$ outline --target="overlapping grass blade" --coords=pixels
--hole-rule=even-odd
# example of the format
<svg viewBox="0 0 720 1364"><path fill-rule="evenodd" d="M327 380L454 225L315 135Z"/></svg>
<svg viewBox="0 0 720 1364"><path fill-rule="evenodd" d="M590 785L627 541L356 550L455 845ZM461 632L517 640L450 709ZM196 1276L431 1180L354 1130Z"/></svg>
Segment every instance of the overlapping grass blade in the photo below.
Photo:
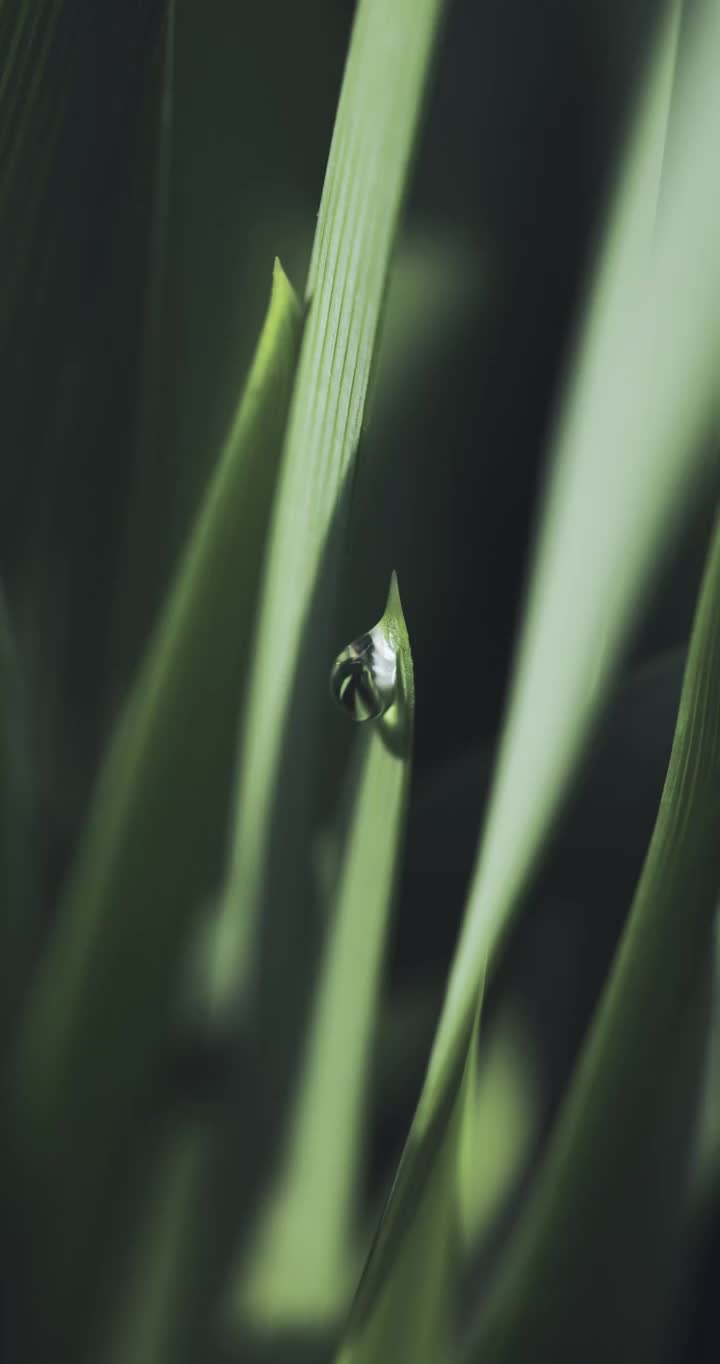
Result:
<svg viewBox="0 0 720 1364"><path fill-rule="evenodd" d="M598 271L573 382L559 431L492 797L465 920L425 1084L392 1197L354 1309L358 1330L375 1304L396 1255L418 1254L415 1236L406 1248L400 1243L422 1189L440 1160L457 1105L487 965L495 959L544 839L564 797L660 551L708 471L701 438L717 404L716 372L720 343L720 201L713 169L720 103L710 57L720 35L720 6L709 5L702 11L677 92L673 88L680 6L669 5L620 187L620 193ZM671 95L674 127L664 170Z"/></svg>
<svg viewBox="0 0 720 1364"><path fill-rule="evenodd" d="M15 1118L23 1159L40 1198L47 1197L58 1218L63 1205L69 1224L54 1224L59 1235L80 1237L109 1163L128 1140L133 1117L176 998L176 968L201 905L220 877L239 706L246 669L264 535L295 368L300 326L298 302L278 263L275 268L270 308L236 416L163 615L107 755L53 934L25 1008L15 1070Z"/></svg>
<svg viewBox="0 0 720 1364"><path fill-rule="evenodd" d="M276 1337L326 1351L328 1337L347 1301L356 1246L356 1198L362 1149L363 1112L385 940L406 812L414 710L413 661L394 577L384 619L399 654L398 700L381 723L361 734L357 762L350 776L351 796L344 860L304 1061L290 1116L283 1160L267 1201L261 1204L253 1237L243 1233L241 1251L227 1291L220 1334L236 1348L265 1347ZM156 1364L192 1357L207 1339L208 1321L218 1291L206 1273L207 1239L204 1229L216 1136L209 1122L187 1124L173 1137L154 1180L155 1187L129 1278L120 1292L107 1357L113 1363Z"/></svg>
<svg viewBox="0 0 720 1364"><path fill-rule="evenodd" d="M241 1259L230 1309L240 1332L261 1337L309 1333L321 1337L333 1329L348 1301L356 1240L356 1218L369 1062L379 1001L384 951L406 815L414 714L414 684L410 645L394 574L382 625L397 654L398 695L389 712L360 735L352 777L352 794L341 868L307 1043L280 1170L248 1251Z"/></svg>
<svg viewBox="0 0 720 1364"><path fill-rule="evenodd" d="M331 615L335 597L350 481L359 438L387 275L430 63L443 5L441 0L400 0L390 8L380 0L361 0L355 20L330 153L307 289L309 305L267 561L238 792L231 875L217 947L214 992L219 1009L243 999L254 972L262 904L271 902L278 949L271 957L299 961L306 952L307 926L302 907L307 874L308 823L314 810L311 776L318 771L318 742L327 695ZM272 981L265 979L269 1010L274 1008Z"/></svg>
<svg viewBox="0 0 720 1364"><path fill-rule="evenodd" d="M425 1364L449 1357L453 1336L456 1296L462 1270L465 1233L455 1195L462 1155L466 1151L476 1104L476 1033L472 1033L456 1086L457 1103L441 1114L440 1138L429 1141L422 1153L426 1161L419 1172L416 1153L406 1145L390 1198L391 1217L384 1216L352 1309L346 1334L337 1357L337 1364L371 1364L382 1357Z"/></svg>
<svg viewBox="0 0 720 1364"><path fill-rule="evenodd" d="M458 1197L463 1238L468 1257L472 1256L492 1229L498 1215L516 1188L529 1162L540 1121L539 1077L533 1037L529 1023L510 1005L484 1031L476 1078L474 1111L469 1113L464 1131L466 1139L460 1152Z"/></svg>
<svg viewBox="0 0 720 1364"><path fill-rule="evenodd" d="M497 1364L533 1355L563 1359L583 1341L583 1358L604 1361L620 1339L629 1358L656 1358L665 1323L659 1303L669 1304L667 1285L687 1210L714 963L715 920L720 894L720 520L711 550L693 630L674 743L656 825L617 957L528 1210L515 1238L496 1294L485 1304L472 1359Z"/></svg>
<svg viewBox="0 0 720 1364"><path fill-rule="evenodd" d="M430 1088L473 1009L487 961L497 954L539 850L568 789L580 753L605 698L616 661L660 551L708 471L702 436L714 405L716 386L709 381L720 333L704 295L706 286L720 290L720 258L712 262L717 280L699 267L707 223L720 217L720 201L706 175L715 93L706 82L700 85L709 108L695 108L695 86L688 73L677 96L678 127L672 154L663 172L674 81L681 4L670 3L667 11L593 290L570 387L560 423L487 820L431 1068ZM697 269L680 288L677 275L686 266L687 232L697 241ZM688 143L698 149L695 159L685 156ZM661 180L666 212L660 214Z"/></svg>

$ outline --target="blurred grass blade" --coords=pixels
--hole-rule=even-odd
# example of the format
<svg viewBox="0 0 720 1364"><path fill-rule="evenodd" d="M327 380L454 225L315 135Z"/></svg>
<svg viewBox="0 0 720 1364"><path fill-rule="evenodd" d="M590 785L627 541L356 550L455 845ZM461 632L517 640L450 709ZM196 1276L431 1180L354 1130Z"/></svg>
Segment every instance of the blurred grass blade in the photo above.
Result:
<svg viewBox="0 0 720 1364"><path fill-rule="evenodd" d="M516 1188L523 1173L528 1167L534 1142L538 1133L541 1112L538 1061L530 1024L516 1008L506 1006L483 1032L483 1044L479 1052L473 1111L468 1113L459 1163L459 1209L466 1255L472 1255L492 1229L498 1215ZM477 1151L482 1150L482 1161L477 1158Z"/></svg>
<svg viewBox="0 0 720 1364"><path fill-rule="evenodd" d="M373 444L377 443L376 424L386 430L399 420L414 401L418 384L429 378L442 362L443 357L477 311L486 287L487 266L475 246L458 233L413 229L409 227L399 243L389 284L378 355L376 385L368 397L372 418Z"/></svg>
<svg viewBox="0 0 720 1364"><path fill-rule="evenodd" d="M702 298L706 288L720 300L720 254L710 240L711 271L705 271L707 219L720 225L720 198L705 160L714 157L712 127L718 114L715 81L700 82L706 107L695 108L694 61L677 95L678 132L674 157L663 171L675 72L681 5L674 0L668 6L597 273L570 386L561 417L488 814L429 1077L431 1087L475 1003L486 962L496 955L539 851L566 794L580 754L606 695L616 662L662 546L702 480L706 458L701 436L716 404L717 386L711 377L720 342L720 326ZM696 276L678 283L677 269L686 270L689 240L696 248ZM687 158L687 139L697 155Z"/></svg>
<svg viewBox="0 0 720 1364"><path fill-rule="evenodd" d="M269 311L235 419L163 615L106 758L52 936L25 1011L16 1068L18 1134L35 1180L54 1167L64 1172L53 1184L52 1197L72 1200L72 1220L81 1236L84 1187L90 1205L95 1177L127 1140L129 1125L173 1005L177 963L202 900L219 879L239 705L245 675L263 540L294 372L299 334L299 309L293 290L276 262Z"/></svg>
<svg viewBox="0 0 720 1364"><path fill-rule="evenodd" d="M414 713L414 684L410 646L394 573L382 625L397 654L398 696L382 720L362 727L352 776L353 794L343 859L300 1080L288 1130L287 1146L277 1181L262 1212L248 1253L243 1254L231 1295L230 1316L238 1322L238 1337L313 1332L322 1335L332 1328L348 1303L354 1259L356 1200L359 1183L368 1074L388 924L406 816Z"/></svg>
<svg viewBox="0 0 720 1364"><path fill-rule="evenodd" d="M445 1132L456 1109L465 1056L475 1026L487 963L493 962L543 842L558 811L611 680L615 664L661 549L708 472L701 438L718 404L717 366L720 353L720 191L714 169L720 118L720 93L711 57L720 39L720 5L703 8L677 91L673 92L680 6L669 4L655 52L597 274L571 388L559 431L495 781L464 924L426 1079L392 1198L354 1308L358 1322L366 1315L396 1253L412 1201L445 1145ZM664 168L671 97L675 124Z"/></svg>
<svg viewBox="0 0 720 1364"><path fill-rule="evenodd" d="M0 960L2 976L0 983L0 1022L3 1048L7 1045L8 1034L28 971L32 929L31 916L35 855L32 845L33 819L33 795L24 710L24 697L21 672L4 597L0 587Z"/></svg>
<svg viewBox="0 0 720 1364"><path fill-rule="evenodd" d="M210 1149L204 1124L193 1124L186 1121L173 1132L155 1181L125 1290L119 1294L115 1314L111 1320L109 1344L102 1353L103 1364L167 1364L185 1357L181 1350L187 1325L186 1312L187 1297L204 1245L198 1229L203 1227L207 1216L206 1196L210 1163Z"/></svg>
<svg viewBox="0 0 720 1364"><path fill-rule="evenodd" d="M429 1144L422 1179L418 1179L416 1166L406 1146L390 1198L394 1216L381 1220L376 1245L378 1253L370 1255L336 1364L374 1364L378 1360L391 1359L416 1364L435 1364L450 1357L455 1315L456 1294L462 1271L464 1236L457 1200L454 1196L462 1154L467 1146L467 1124L473 1120L476 1104L476 1037L473 1033L458 1082L459 1099L438 1129L438 1141ZM403 1219L401 1253L389 1255L389 1234L398 1234L398 1213Z"/></svg>
<svg viewBox="0 0 720 1364"><path fill-rule="evenodd" d="M720 886L720 519L707 567L693 631L672 754L654 832L615 963L530 1204L511 1247L507 1273L501 1273L499 1292L485 1305L474 1359L498 1364L524 1357L569 1358L582 1337L584 1359L607 1360L621 1339L628 1358L657 1358L665 1323L658 1304L669 1301L666 1276L677 1250L682 1219L686 1217L709 1017L709 998L714 970L714 933Z"/></svg>
<svg viewBox="0 0 720 1364"><path fill-rule="evenodd" d="M534 1127L532 1087L523 1088L529 1074L528 1045L517 1028L502 1019L478 1067L476 1034L471 1035L462 1075L457 1079L458 1100L439 1120L421 1149L406 1148L390 1198L391 1216L383 1219L354 1304L338 1364L369 1364L384 1358L428 1364L449 1358L455 1323L455 1302L465 1257L474 1250L523 1163ZM477 1140L481 1141L485 1157L482 1172L474 1166ZM392 1253L402 1235L400 1254Z"/></svg>
<svg viewBox="0 0 720 1364"><path fill-rule="evenodd" d="M347 1301L354 1244L355 1189L358 1181L367 1068L388 917L406 809L414 701L411 653L394 579L385 618L399 649L401 691L397 708L379 725L362 734L346 858L306 1060L291 1124L286 1158L269 1204L262 1210L249 1255L244 1245L223 1316L223 1333L244 1343L274 1334L325 1336ZM211 1123L202 1123L174 1135L155 1178L155 1190L129 1280L120 1296L108 1358L114 1364L163 1364L171 1360L193 1358L206 1339L209 1303L217 1295L206 1274L209 1178L215 1145Z"/></svg>
<svg viewBox="0 0 720 1364"><path fill-rule="evenodd" d="M33 148L34 175L30 193L26 182L23 195L17 199L17 208L26 213L25 226L31 226L37 205L37 196L41 195L59 124L58 114L65 106L58 89L52 90L52 100L60 100L49 119L47 105L43 107L53 75L51 60L54 54L59 52L63 37L62 20L67 20L69 8L48 0L37 0L37 4L16 6L13 13L6 5L0 16L0 40L3 57L0 82L0 215L5 213L11 196L16 194L20 178L31 159L25 154L28 144L36 137L39 141ZM20 252L27 251L27 241L18 241L16 249ZM17 287L18 280L5 278L5 286ZM47 141L41 152L39 143L41 133Z"/></svg>
<svg viewBox="0 0 720 1364"><path fill-rule="evenodd" d="M464 353L472 330L487 301L488 263L480 248L455 232L412 228L409 223L398 243L387 292L374 375L368 395L367 429L352 491L352 515L342 600L364 615L384 589L388 562L412 561L414 598L424 602L423 630L431 630L433 617L440 621L450 605L438 554L414 555L412 546L437 540L437 518L444 515L441 482L456 483L448 463L443 480L434 479L430 466L417 465L413 451L418 425L418 394L431 394L434 375ZM409 464L415 466L415 488L408 489ZM422 495L433 484L431 497Z"/></svg>
<svg viewBox="0 0 720 1364"><path fill-rule="evenodd" d="M301 906L307 878L308 823L314 810L311 774L318 770L318 735L327 695L331 613L335 597L350 481L360 434L386 279L431 59L443 5L442 0L399 0L390 8L381 0L359 0L331 146L307 288L309 303L266 567L237 798L231 875L218 944L214 988L217 1007L242 1002L255 966L256 929L263 903L272 902L275 918L287 907L281 924L275 924L285 961L306 950L307 930ZM273 983L265 979L269 1010L273 1008Z"/></svg>

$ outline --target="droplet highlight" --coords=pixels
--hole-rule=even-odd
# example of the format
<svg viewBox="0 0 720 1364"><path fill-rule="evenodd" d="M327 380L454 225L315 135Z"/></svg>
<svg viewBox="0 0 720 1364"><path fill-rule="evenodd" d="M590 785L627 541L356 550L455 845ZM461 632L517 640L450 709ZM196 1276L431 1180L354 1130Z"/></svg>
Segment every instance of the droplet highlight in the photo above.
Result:
<svg viewBox="0 0 720 1364"><path fill-rule="evenodd" d="M397 653L380 621L371 631L360 636L352 642L338 655L331 672L330 682L332 695L340 707L357 722L380 718L394 702L396 690L397 668Z"/></svg>

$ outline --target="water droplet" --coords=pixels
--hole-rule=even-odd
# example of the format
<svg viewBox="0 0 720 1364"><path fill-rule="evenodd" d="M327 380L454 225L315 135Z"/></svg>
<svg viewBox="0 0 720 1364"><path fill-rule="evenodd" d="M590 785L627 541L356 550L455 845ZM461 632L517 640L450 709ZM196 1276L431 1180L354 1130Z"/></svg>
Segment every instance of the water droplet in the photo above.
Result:
<svg viewBox="0 0 720 1364"><path fill-rule="evenodd" d="M338 655L333 666L330 680L332 693L336 701L356 722L379 718L388 710L395 698L397 667L397 654L381 622L370 631L360 636Z"/></svg>

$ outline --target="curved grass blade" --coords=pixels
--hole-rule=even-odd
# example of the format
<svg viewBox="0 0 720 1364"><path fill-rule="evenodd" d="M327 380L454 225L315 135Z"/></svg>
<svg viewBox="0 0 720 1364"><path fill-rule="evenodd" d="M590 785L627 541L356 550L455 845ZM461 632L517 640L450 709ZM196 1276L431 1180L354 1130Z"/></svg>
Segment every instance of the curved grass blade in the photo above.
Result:
<svg viewBox="0 0 720 1364"><path fill-rule="evenodd" d="M287 959L307 949L302 903L307 877L308 822L313 810L311 775L317 770L318 736L327 699L326 673L330 646L329 632L351 476L360 434L389 263L405 189L430 62L443 8L442 0L400 0L390 8L381 0L362 0L357 9L330 152L308 282L309 314L304 334L267 559L236 806L231 875L218 938L214 990L217 1009L242 1005L252 981L262 905L271 901L275 918L289 908L278 931Z"/></svg>
<svg viewBox="0 0 720 1364"><path fill-rule="evenodd" d="M467 1226L463 1226L455 1192L476 1106L476 1031L472 1031L460 1075L454 1078L458 1102L440 1113L437 1128L431 1132L425 1146L417 1152L406 1145L390 1197L389 1210L382 1219L351 1313L347 1331L336 1364L371 1364L383 1358L429 1364L448 1358L453 1338L456 1293L462 1270Z"/></svg>
<svg viewBox="0 0 720 1364"><path fill-rule="evenodd" d="M267 1338L326 1340L347 1300L354 1249L354 1211L362 1144L362 1117L387 922L402 839L408 791L414 698L411 655L396 584L393 578L385 619L398 650L400 677L399 700L385 720L360 736L345 858L303 1071L289 1126L285 1157L269 1201L261 1210L251 1248L243 1247L223 1311L222 1333L233 1350L253 1342L267 1346ZM139 1251L120 1297L107 1358L111 1363L160 1364L191 1357L207 1343L208 1315L217 1287L206 1282L208 1196L215 1143L210 1122L175 1133L158 1172Z"/></svg>
<svg viewBox="0 0 720 1364"><path fill-rule="evenodd" d="M460 1153L458 1203L467 1259L471 1258L482 1245L529 1165L534 1144L539 1131L541 1110L538 1061L530 1024L511 1003L483 1030L483 1045L479 1052L474 1109L467 1117L465 1132L467 1138ZM481 1161L476 1157L479 1150L483 1152Z"/></svg>
<svg viewBox="0 0 720 1364"><path fill-rule="evenodd" d="M134 1114L166 1030L174 999L176 967L201 903L219 877L232 773L238 711L246 669L264 535L295 367L300 325L299 307L292 289L277 262L269 311L235 419L163 615L107 755L69 882L59 907L56 925L24 1013L14 1072L15 1116L23 1163L60 1236L83 1243L85 1224L112 1160L129 1140Z"/></svg>
<svg viewBox="0 0 720 1364"><path fill-rule="evenodd" d="M494 963L540 849L557 814L608 689L617 659L663 547L709 471L701 438L718 405L716 372L720 343L720 197L713 169L720 116L720 95L709 55L720 40L720 5L708 5L699 18L696 40L683 63L682 80L674 93L680 5L670 3L651 68L596 279L570 393L559 431L495 780L464 923L426 1079L392 1195L355 1302L353 1320L358 1330L373 1307L395 1257L418 1251L404 1236L424 1187L446 1156L478 1015L486 968ZM672 96L674 132L664 168Z"/></svg>
<svg viewBox="0 0 720 1364"><path fill-rule="evenodd" d="M605 1360L621 1340L628 1358L656 1358L664 1326L660 1303L669 1301L667 1277L689 1208L690 1178L708 1032L709 995L713 977L715 920L720 897L720 528L719 519L697 609L672 752L656 825L617 956L530 1204L515 1237L496 1294L485 1303L472 1359L497 1364L528 1357L563 1358L571 1355L582 1337L584 1359Z"/></svg>
<svg viewBox="0 0 720 1364"><path fill-rule="evenodd" d="M394 573L381 626L397 656L398 694L388 713L360 733L352 777L352 796L341 869L297 1094L289 1123L286 1150L267 1204L262 1209L249 1251L242 1254L228 1309L240 1339L244 1333L257 1338L308 1333L326 1337L347 1305L354 1261L356 1199L359 1185L369 1067L390 912L403 840L408 795L414 714L414 682L410 646Z"/></svg>
<svg viewBox="0 0 720 1364"><path fill-rule="evenodd" d="M581 753L605 699L619 654L661 551L709 469L701 438L717 401L710 371L720 340L720 328L706 307L702 292L714 286L720 297L720 253L715 252L713 280L701 266L687 291L678 289L677 270L686 266L687 233L705 240L706 217L720 221L720 199L705 177L711 139L704 124L717 99L708 81L700 84L709 108L695 108L694 82L688 71L677 95L675 153L665 164L682 4L670 0L594 286L571 384L561 417L488 814L432 1062L429 1087L475 1006L486 964L497 956L539 851L568 790ZM684 152L689 118L698 142L698 157L688 165Z"/></svg>

